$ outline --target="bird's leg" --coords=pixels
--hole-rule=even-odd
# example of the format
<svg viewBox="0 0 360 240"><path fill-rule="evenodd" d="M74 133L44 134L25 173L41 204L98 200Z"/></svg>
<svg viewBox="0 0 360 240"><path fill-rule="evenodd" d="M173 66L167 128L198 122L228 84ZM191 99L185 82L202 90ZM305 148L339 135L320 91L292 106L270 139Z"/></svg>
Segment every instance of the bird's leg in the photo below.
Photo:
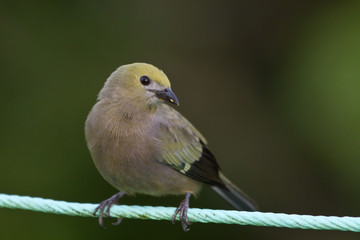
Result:
<svg viewBox="0 0 360 240"><path fill-rule="evenodd" d="M188 226L192 224L190 222L188 219L187 214L189 207L189 200L191 195L190 193L186 193L184 200L180 203L180 205L176 210L172 218L172 221L173 225L176 221L176 218L179 212L180 223L181 222L183 229L186 233L189 229Z"/></svg>
<svg viewBox="0 0 360 240"><path fill-rule="evenodd" d="M109 217L110 215L110 209L112 205L117 204L118 204L119 199L123 197L126 194L123 192L118 192L118 193L107 199L101 202L96 209L95 209L93 214L96 215L96 214L99 210L99 225L103 228L104 228L103 221L103 217L105 216ZM122 219L120 218L118 218L117 222L111 223L114 225L118 225L121 223Z"/></svg>

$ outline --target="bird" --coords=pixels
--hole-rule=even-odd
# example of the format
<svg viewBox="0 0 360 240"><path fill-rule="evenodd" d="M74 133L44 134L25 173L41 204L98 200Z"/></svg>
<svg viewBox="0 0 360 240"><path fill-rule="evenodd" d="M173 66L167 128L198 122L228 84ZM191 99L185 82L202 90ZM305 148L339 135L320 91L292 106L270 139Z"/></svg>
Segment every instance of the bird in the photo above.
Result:
<svg viewBox="0 0 360 240"><path fill-rule="evenodd" d="M181 195L185 196L173 215L171 223L175 223L178 215L184 231L188 231L191 223L187 215L190 197L198 195L203 185L208 185L221 196L237 210L255 211L259 208L254 201L224 176L217 161L208 148L207 141L203 136L188 120L171 106L179 105L179 101L171 88L170 81L164 72L153 65L145 63L134 63L119 66L107 79L99 93L95 104L88 115L85 124L85 137L91 156L96 167L104 179L120 192L101 202L95 210L93 214L99 213L98 223L103 228L103 218L110 216L110 208L120 200L124 195L133 196L138 193L152 196L175 195ZM120 224L122 219L120 217L114 225Z"/></svg>

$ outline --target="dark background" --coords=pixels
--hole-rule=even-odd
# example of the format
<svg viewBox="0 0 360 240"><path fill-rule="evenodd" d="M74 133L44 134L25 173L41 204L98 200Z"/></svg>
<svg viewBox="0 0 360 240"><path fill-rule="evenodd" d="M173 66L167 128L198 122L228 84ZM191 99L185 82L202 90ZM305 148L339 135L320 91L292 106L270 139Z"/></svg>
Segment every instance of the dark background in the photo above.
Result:
<svg viewBox="0 0 360 240"><path fill-rule="evenodd" d="M0 192L70 201L98 203L116 192L99 174L93 164L84 139L84 122L106 78L120 65L135 62L149 62L161 68L168 76L181 104L178 109L207 137L212 150L226 175L257 201L262 211L319 215L360 216L359 200L360 134L360 3L355 1L154 1L0 1L0 157ZM359 239L356 233L330 231L298 230L218 224L193 224L190 232L184 233L179 225L165 221L125 220L119 227L113 227L108 220L104 231L97 225L97 219L54 215L16 210L0 209L0 235L2 239L223 239ZM232 209L229 205L205 186L200 198L190 200L193 207L220 209ZM177 206L183 197L169 197L157 198L140 196L121 200L125 204Z"/></svg>

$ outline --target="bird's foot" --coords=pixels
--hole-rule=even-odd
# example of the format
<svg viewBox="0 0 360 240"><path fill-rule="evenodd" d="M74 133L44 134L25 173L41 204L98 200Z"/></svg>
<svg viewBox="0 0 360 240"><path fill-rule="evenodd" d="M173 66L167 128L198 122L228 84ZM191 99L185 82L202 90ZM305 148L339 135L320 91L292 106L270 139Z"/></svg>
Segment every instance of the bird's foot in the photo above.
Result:
<svg viewBox="0 0 360 240"><path fill-rule="evenodd" d="M96 209L95 209L93 214L96 215L99 210L99 219L98 217L99 225L103 228L105 228L103 224L103 217L109 217L110 215L110 209L112 205L117 204L118 204L120 198L124 196L126 194L123 192L118 192L118 193L107 199L101 202ZM120 218L118 218L117 222L111 223L114 225L118 225L121 223L122 219Z"/></svg>
<svg viewBox="0 0 360 240"><path fill-rule="evenodd" d="M184 231L186 232L190 230L191 229L187 227L192 224L191 223L188 219L187 214L189 207L189 205L190 193L187 193L184 200L180 203L180 205L176 210L172 218L172 221L173 225L176 221L176 218L179 213L179 215L180 221L182 225Z"/></svg>

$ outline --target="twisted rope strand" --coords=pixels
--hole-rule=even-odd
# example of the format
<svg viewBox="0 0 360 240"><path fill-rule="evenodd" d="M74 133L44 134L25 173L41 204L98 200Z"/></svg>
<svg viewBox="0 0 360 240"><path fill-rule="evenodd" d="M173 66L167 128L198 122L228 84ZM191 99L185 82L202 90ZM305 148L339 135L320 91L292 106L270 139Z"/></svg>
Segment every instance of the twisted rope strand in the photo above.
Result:
<svg viewBox="0 0 360 240"><path fill-rule="evenodd" d="M360 232L360 217L315 216L277 213L251 212L240 211L218 210L192 208L187 212L190 222L212 223L235 224L274 227L280 227L304 229L329 230L334 230ZM98 204L80 203L76 203L40 198L14 195L0 194L0 208L22 209L41 212L74 216L91 217L97 217L92 213ZM168 207L136 206L118 205L111 208L111 217L120 218L144 219L161 220L170 220L176 208Z"/></svg>

